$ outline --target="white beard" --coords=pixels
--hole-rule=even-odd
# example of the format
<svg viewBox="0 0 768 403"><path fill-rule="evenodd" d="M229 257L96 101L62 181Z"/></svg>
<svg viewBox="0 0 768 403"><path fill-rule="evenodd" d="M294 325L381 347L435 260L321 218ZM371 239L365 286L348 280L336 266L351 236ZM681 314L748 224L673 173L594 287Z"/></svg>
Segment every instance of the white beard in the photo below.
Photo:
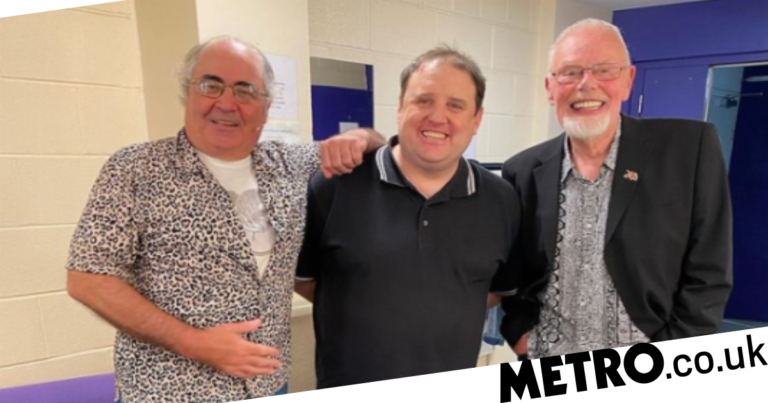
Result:
<svg viewBox="0 0 768 403"><path fill-rule="evenodd" d="M577 117L565 116L563 119L562 125L565 131L568 135L578 139L586 140L598 137L605 132L610 124L610 117L608 113L603 113L598 116L590 117Z"/></svg>

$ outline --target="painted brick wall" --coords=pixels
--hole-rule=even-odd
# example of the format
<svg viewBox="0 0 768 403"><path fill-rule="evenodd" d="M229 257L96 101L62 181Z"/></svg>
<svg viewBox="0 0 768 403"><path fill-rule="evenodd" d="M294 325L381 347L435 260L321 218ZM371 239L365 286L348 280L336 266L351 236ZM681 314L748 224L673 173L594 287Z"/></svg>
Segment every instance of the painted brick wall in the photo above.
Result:
<svg viewBox="0 0 768 403"><path fill-rule="evenodd" d="M112 371L111 350L114 330L66 295L64 265L70 238L97 173L107 157L120 147L147 139L139 53L132 0L80 8L4 18L0 19L0 355L0 388Z"/></svg>

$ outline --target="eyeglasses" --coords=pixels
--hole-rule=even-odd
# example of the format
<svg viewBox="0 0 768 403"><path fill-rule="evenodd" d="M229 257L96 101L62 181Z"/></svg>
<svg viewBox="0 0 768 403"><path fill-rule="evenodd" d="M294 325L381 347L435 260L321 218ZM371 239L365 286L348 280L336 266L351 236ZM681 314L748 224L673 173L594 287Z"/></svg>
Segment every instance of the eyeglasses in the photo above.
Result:
<svg viewBox="0 0 768 403"><path fill-rule="evenodd" d="M243 82L227 85L217 79L204 77L204 78L193 80L189 83L194 86L199 94L209 98L216 99L221 97L226 89L231 87L235 101L239 103L255 103L261 98L269 98L268 94L259 91L255 85Z"/></svg>
<svg viewBox="0 0 768 403"><path fill-rule="evenodd" d="M604 63L600 64L597 64L590 67L572 66L566 66L559 69L551 74L559 84L571 84L580 81L583 77L585 70L590 70L593 77L599 81L609 81L618 78L621 72L630 66L616 63Z"/></svg>

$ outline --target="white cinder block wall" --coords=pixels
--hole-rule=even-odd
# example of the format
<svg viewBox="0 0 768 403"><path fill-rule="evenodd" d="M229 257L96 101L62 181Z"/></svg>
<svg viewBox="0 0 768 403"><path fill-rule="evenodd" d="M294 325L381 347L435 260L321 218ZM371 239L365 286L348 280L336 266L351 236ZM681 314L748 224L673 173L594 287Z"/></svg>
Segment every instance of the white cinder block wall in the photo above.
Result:
<svg viewBox="0 0 768 403"><path fill-rule="evenodd" d="M456 47L472 56L481 67L488 81L483 122L477 136L476 157L483 162L502 162L515 153L547 137L534 133L535 103L545 103L541 87L542 67L539 61L541 0L310 0L309 4L310 52L312 56L374 65L374 116L376 129L388 135L397 134L396 116L399 92L399 75L403 68L416 56L441 43Z"/></svg>
<svg viewBox="0 0 768 403"><path fill-rule="evenodd" d="M108 156L121 146L147 140L139 54L132 1L123 1L74 9L3 18L0 24L0 388L31 383L110 372L114 330L68 297L65 292L65 264L69 241L98 171Z"/></svg>

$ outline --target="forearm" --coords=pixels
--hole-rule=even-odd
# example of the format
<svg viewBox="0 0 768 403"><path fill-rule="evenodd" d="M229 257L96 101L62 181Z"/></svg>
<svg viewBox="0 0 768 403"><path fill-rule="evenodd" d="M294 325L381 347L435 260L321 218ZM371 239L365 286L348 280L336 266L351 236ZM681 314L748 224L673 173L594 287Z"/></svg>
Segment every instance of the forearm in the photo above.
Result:
<svg viewBox="0 0 768 403"><path fill-rule="evenodd" d="M517 345L521 338L529 332L535 325L538 321L540 310L539 304L529 299L518 298L520 296L503 297L501 304L505 314L501 327L501 333L507 342L511 345Z"/></svg>
<svg viewBox="0 0 768 403"><path fill-rule="evenodd" d="M118 277L72 271L68 271L67 288L71 297L87 306L119 330L139 340L149 343L190 358L192 353L188 347L186 341L191 339L198 330L188 325L159 308Z"/></svg>
<svg viewBox="0 0 768 403"><path fill-rule="evenodd" d="M371 129L365 128L356 128L331 137L320 143L320 154L321 164L320 168L326 179L336 175L342 175L351 173L353 169L361 164L364 158L364 154L372 152L387 143L380 134Z"/></svg>
<svg viewBox="0 0 768 403"><path fill-rule="evenodd" d="M314 292L316 284L315 280L303 281L295 280L295 292L300 295L308 301L313 303L314 299Z"/></svg>
<svg viewBox="0 0 768 403"><path fill-rule="evenodd" d="M493 308L501 302L501 297L498 295L490 292L487 298L486 308L489 309Z"/></svg>
<svg viewBox="0 0 768 403"><path fill-rule="evenodd" d="M357 136L366 141L366 147L364 152L367 153L374 151L379 148L386 144L386 140L381 134L370 128L362 128L358 129L355 129L352 134Z"/></svg>

